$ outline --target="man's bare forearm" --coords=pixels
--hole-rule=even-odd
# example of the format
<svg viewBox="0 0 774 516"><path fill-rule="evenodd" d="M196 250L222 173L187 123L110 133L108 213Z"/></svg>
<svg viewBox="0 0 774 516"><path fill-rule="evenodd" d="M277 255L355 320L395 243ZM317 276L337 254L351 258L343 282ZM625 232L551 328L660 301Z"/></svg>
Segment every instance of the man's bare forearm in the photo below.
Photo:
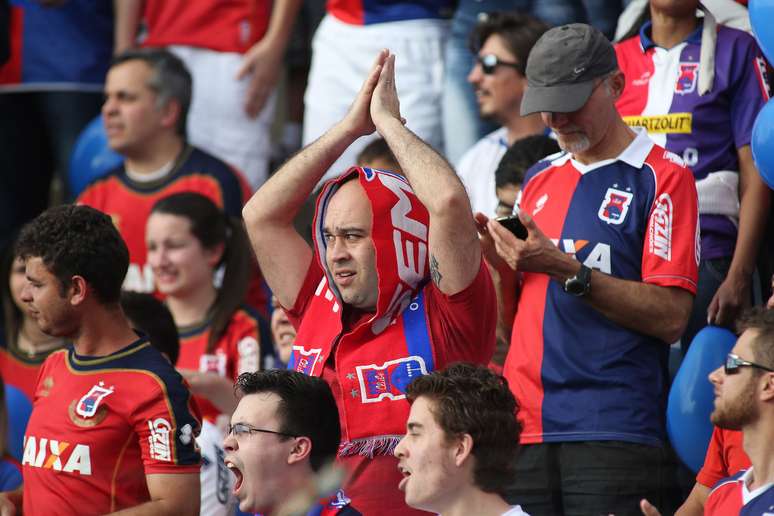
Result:
<svg viewBox="0 0 774 516"><path fill-rule="evenodd" d="M441 212L449 209L449 198L453 197L468 205L468 212L470 212L469 202L464 187L451 166L441 155L407 128L398 119L391 119L381 123L377 129L388 144L417 196L422 202L431 214Z"/></svg>
<svg viewBox="0 0 774 516"><path fill-rule="evenodd" d="M661 286L621 279L593 270L591 278L589 294L583 298L587 302L599 313L622 327L655 337L669 344L678 340L682 334L687 323L693 301L693 294L681 288ZM581 264L576 260L568 256L561 259L561 264L552 269L550 275L561 283L566 279L578 273Z"/></svg>
<svg viewBox="0 0 774 516"><path fill-rule="evenodd" d="M355 139L340 122L315 141L294 155L256 192L244 207L243 214L248 230L256 224L265 222L280 223L290 226L297 213L313 191L315 186L329 168Z"/></svg>

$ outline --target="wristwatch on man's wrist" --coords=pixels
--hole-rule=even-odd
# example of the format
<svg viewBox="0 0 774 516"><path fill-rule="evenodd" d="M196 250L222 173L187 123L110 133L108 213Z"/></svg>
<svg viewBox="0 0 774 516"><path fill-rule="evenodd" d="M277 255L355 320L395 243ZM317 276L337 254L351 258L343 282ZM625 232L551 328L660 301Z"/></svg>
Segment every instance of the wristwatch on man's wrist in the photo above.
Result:
<svg viewBox="0 0 774 516"><path fill-rule="evenodd" d="M566 293L579 297L586 295L590 291L591 269L581 263L580 269L576 275L565 280L563 288Z"/></svg>

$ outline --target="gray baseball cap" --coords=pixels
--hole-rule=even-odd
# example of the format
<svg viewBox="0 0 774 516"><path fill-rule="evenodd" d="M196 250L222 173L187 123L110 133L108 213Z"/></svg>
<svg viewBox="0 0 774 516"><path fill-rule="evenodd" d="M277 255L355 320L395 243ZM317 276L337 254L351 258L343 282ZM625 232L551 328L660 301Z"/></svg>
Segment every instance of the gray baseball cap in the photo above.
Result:
<svg viewBox="0 0 774 516"><path fill-rule="evenodd" d="M526 69L528 86L522 99L520 112L522 116L538 112L556 112L563 113L576 111L584 105L592 93L595 79L610 73L618 68L616 55L613 46L601 32L586 24L576 23L553 28L545 33L535 44L529 54Z"/></svg>

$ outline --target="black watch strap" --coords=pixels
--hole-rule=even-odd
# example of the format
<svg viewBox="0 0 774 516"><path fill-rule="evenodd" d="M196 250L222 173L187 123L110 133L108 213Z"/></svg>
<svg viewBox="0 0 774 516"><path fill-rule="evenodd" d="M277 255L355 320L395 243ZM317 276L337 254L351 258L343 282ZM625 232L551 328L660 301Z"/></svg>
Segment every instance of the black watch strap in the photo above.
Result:
<svg viewBox="0 0 774 516"><path fill-rule="evenodd" d="M579 297L586 295L590 291L591 273L591 269L585 265L581 264L580 268L577 274L565 281L563 288L566 293Z"/></svg>

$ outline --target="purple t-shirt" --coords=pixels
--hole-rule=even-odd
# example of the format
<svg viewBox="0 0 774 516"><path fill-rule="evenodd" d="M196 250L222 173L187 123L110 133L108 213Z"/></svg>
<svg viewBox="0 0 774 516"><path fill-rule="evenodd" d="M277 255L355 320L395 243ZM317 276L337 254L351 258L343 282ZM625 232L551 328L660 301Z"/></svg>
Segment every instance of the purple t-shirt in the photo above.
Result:
<svg viewBox="0 0 774 516"><path fill-rule="evenodd" d="M668 50L656 46L650 37L651 23L646 22L638 35L619 43L616 48L619 65L626 77L626 87L616 106L628 124L646 127L651 138L683 159L692 170L697 181L705 180L711 173L726 171L739 173L737 149L750 144L753 124L758 113L769 98L769 86L767 82L763 57L753 37L745 32L718 25L713 88L700 96L698 84L702 24L683 42ZM702 258L708 259L732 256L737 230L735 223L727 216L702 209L701 220Z"/></svg>

